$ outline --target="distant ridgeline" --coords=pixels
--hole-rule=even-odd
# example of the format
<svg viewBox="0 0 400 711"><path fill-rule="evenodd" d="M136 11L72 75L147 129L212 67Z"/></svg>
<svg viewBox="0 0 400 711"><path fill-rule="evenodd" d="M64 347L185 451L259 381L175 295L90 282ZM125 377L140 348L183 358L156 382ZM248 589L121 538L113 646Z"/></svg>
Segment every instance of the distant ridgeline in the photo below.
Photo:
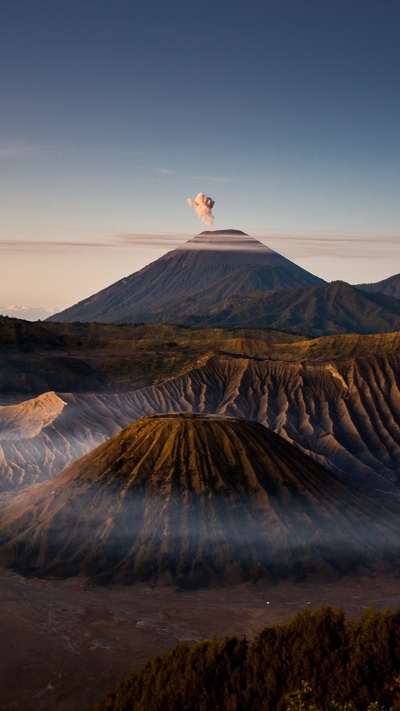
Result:
<svg viewBox="0 0 400 711"><path fill-rule="evenodd" d="M92 711L188 711L200 709L205 711L367 711L400 710L400 612L367 610L359 620L347 620L342 609L320 608L314 613L300 612L288 624L264 628L251 642L235 637L200 642L191 647L185 643L181 643L165 654L149 662L140 670L118 684Z"/></svg>

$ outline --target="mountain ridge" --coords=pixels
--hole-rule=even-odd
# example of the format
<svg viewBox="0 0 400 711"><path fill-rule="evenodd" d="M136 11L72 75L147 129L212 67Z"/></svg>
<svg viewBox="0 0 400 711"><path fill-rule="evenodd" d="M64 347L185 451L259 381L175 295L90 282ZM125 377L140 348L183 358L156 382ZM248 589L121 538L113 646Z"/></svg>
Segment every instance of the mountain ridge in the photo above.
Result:
<svg viewBox="0 0 400 711"><path fill-rule="evenodd" d="M7 491L52 477L72 462L142 416L171 411L225 414L258 421L284 437L343 478L366 488L398 497L400 490L400 387L399 332L389 335L356 336L352 335L333 336L309 341L270 345L252 340L228 339L217 352L206 354L179 376L136 390L117 393L57 393L65 405L57 417L34 438L11 441L0 438L0 490Z"/></svg>
<svg viewBox="0 0 400 711"><path fill-rule="evenodd" d="M395 275L391 276L377 282L369 283L357 284L355 287L363 291L374 293L378 292L395 298L400 299L400 273Z"/></svg>
<svg viewBox="0 0 400 711"><path fill-rule="evenodd" d="M212 287L232 272L246 271L248 267L280 267L285 277L281 288L287 288L292 280L293 286L325 283L322 279L311 274L249 235L235 230L220 230L215 232L207 231L199 234L181 246L169 252L137 272L120 280L73 306L45 320L50 321L97 321L105 323L121 322L125 321L134 322L137 314L177 298L201 295L204 290Z"/></svg>
<svg viewBox="0 0 400 711"><path fill-rule="evenodd" d="M234 328L244 324L253 328L269 328L316 337L346 333L366 334L392 332L400 329L400 301L390 296L378 293L367 293L342 281L338 280L327 284L306 287L252 292L228 294L216 302L212 295L212 290L205 291L203 300L189 299L177 299L154 308L152 312L138 314L138 318L144 321L163 322L168 320L185 326ZM214 288L214 293L219 294L218 287Z"/></svg>
<svg viewBox="0 0 400 711"><path fill-rule="evenodd" d="M229 229L203 232L136 272L58 314L51 316L47 321L82 321L125 324L138 323L163 323L207 327L219 326L232 328L247 325L253 327L267 327L316 337L341 333L380 333L400 330L400 300L396 298L398 291L398 275L378 284L352 286L340 280L327 283L240 230Z"/></svg>

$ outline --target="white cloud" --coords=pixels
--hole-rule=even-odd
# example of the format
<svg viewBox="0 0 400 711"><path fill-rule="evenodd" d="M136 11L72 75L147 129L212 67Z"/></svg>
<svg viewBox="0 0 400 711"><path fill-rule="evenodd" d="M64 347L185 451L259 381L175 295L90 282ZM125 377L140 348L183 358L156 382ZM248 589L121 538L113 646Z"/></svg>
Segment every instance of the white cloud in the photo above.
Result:
<svg viewBox="0 0 400 711"><path fill-rule="evenodd" d="M27 304L0 304L0 313L4 316L8 316L25 320L34 321L43 319L66 308L66 305L42 306L38 306Z"/></svg>
<svg viewBox="0 0 400 711"><path fill-rule="evenodd" d="M330 233L326 232L298 234L272 232L249 231L250 235L276 250L285 249L298 256L310 256L321 255L360 259L386 257L390 256L397 259L400 257L400 235ZM64 253L68 252L100 249L100 250L138 247L171 249L184 246L187 241L193 238L194 234L170 232L137 233L116 233L92 240L0 240L0 254L15 254ZM205 204L204 209L210 212L210 207Z"/></svg>

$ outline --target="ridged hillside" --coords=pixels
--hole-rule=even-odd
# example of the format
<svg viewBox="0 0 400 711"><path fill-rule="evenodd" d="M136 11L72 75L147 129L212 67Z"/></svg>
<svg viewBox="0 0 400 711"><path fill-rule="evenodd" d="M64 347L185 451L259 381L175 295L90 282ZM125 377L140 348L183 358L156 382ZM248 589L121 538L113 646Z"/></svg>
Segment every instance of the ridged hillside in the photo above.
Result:
<svg viewBox="0 0 400 711"><path fill-rule="evenodd" d="M338 281L327 284L287 290L255 291L239 294L226 289L224 295L218 287L216 291L220 296L219 300L214 298L211 291L203 293L200 299L179 299L154 307L152 311L139 314L139 318L144 321L166 321L189 326L234 328L246 325L252 328L272 328L316 337L344 333L368 334L400 331L400 300L382 294L365 292L344 282Z"/></svg>
<svg viewBox="0 0 400 711"><path fill-rule="evenodd" d="M201 415L168 414L141 419L82 459L51 481L22 493L2 509L0 519L0 560L18 570L29 574L62 576L86 574L100 581L120 580L126 582L145 580L195 586L291 575L296 580L321 567L342 573L383 560L396 562L400 507L379 504L372 498L346 485L297 449L258 423Z"/></svg>
<svg viewBox="0 0 400 711"><path fill-rule="evenodd" d="M43 429L47 427L60 415L65 404L54 392L48 392L36 398L21 404L5 406L0 407L0 436L2 441L18 441L24 438L31 439L36 437Z"/></svg>
<svg viewBox="0 0 400 711"><path fill-rule="evenodd" d="M72 462L142 416L173 411L211 413L242 417L260 422L295 444L348 481L398 496L400 487L400 333L359 337L348 335L289 344L268 344L254 340L228 339L221 347L221 353L204 359L185 374L156 385L127 393L78 395L64 392L59 397L66 406L48 423L51 412L43 412L42 429L36 434L16 430L6 416L11 411L0 407L3 425L0 435L0 478L2 491L51 478ZM31 408L30 401L18 405L23 420L25 407ZM12 438L5 434L11 429L15 432Z"/></svg>

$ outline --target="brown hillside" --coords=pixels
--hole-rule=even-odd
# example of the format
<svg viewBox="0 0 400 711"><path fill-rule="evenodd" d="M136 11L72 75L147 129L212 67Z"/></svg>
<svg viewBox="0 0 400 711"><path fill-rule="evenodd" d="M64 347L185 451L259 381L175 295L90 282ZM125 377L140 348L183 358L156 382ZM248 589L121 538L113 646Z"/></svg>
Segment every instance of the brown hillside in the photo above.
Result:
<svg viewBox="0 0 400 711"><path fill-rule="evenodd" d="M371 566L378 560L397 558L398 506L377 504L372 498L346 485L304 454L260 424L239 419L200 415L167 414L145 418L130 426L49 482L27 490L1 511L0 554L2 562L28 574L66 576L86 574L100 581L120 580L126 582L149 580L187 586L200 586L218 582L234 583L265 576L276 578L289 575L297 580L316 570L347 572L360 565Z"/></svg>

